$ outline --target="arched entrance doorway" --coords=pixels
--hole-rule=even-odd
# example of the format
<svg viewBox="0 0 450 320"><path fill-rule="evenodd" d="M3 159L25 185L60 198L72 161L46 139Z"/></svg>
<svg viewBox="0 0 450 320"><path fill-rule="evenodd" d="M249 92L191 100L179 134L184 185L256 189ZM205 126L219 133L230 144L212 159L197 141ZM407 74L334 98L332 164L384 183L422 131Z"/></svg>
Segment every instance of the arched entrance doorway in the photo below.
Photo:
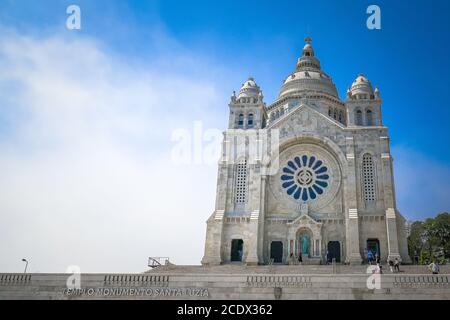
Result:
<svg viewBox="0 0 450 320"><path fill-rule="evenodd" d="M381 258L380 247L380 243L378 239L367 239L367 251L372 251L374 258L377 253Z"/></svg>
<svg viewBox="0 0 450 320"><path fill-rule="evenodd" d="M273 241L271 242L270 253L270 258L274 260L272 261L275 263L282 263L283 259L283 245L282 241Z"/></svg>
<svg viewBox="0 0 450 320"><path fill-rule="evenodd" d="M328 262L332 262L334 258L336 262L339 263L341 262L341 253L340 242L338 241L331 241L329 242L328 243L327 249L328 251Z"/></svg>
<svg viewBox="0 0 450 320"><path fill-rule="evenodd" d="M241 239L233 239L231 242L231 261L233 262L237 262L242 261L243 251L243 240Z"/></svg>

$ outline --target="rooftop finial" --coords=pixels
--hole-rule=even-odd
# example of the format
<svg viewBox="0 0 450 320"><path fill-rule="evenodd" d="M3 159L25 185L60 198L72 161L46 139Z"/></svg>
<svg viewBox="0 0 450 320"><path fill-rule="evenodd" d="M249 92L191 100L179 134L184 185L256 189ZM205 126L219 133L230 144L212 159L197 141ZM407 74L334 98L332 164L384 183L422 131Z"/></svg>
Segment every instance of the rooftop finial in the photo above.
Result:
<svg viewBox="0 0 450 320"><path fill-rule="evenodd" d="M310 35L306 36L305 40L304 38L305 43L309 44L313 41L312 40L309 36Z"/></svg>

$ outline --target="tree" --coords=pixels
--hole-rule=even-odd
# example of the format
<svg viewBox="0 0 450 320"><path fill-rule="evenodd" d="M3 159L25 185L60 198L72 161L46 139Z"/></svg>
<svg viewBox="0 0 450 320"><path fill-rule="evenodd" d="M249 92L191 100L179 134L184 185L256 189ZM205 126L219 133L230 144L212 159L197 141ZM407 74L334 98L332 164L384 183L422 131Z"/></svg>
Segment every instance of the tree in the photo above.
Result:
<svg viewBox="0 0 450 320"><path fill-rule="evenodd" d="M416 221L411 224L410 234L408 238L408 249L411 257L419 256L419 263L425 264L431 260L437 260L441 263L444 263L450 259L450 213L445 212L438 215L434 218L429 218L424 221Z"/></svg>
<svg viewBox="0 0 450 320"><path fill-rule="evenodd" d="M427 219L425 228L427 231L428 240L432 249L432 250L441 252L446 259L450 259L450 214L446 212L440 214L433 219Z"/></svg>
<svg viewBox="0 0 450 320"><path fill-rule="evenodd" d="M416 221L411 224L410 230L410 234L408 238L408 243L409 255L414 258L421 253L426 243L424 224L422 221Z"/></svg>

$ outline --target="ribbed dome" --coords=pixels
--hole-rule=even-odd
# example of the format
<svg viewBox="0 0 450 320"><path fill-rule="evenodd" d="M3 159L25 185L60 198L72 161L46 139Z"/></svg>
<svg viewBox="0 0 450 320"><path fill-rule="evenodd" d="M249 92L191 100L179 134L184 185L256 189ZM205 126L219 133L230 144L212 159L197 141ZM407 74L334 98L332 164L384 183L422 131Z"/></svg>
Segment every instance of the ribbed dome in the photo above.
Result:
<svg viewBox="0 0 450 320"><path fill-rule="evenodd" d="M373 90L372 86L370 82L364 75L361 74L357 76L357 77L352 84L351 89L351 91L350 89L352 95L364 94L369 95L369 97L373 95Z"/></svg>
<svg viewBox="0 0 450 320"><path fill-rule="evenodd" d="M260 88L259 87L251 76L250 76L246 82L245 81L241 88L238 95L238 98L245 97L253 97L257 96L260 92Z"/></svg>
<svg viewBox="0 0 450 320"><path fill-rule="evenodd" d="M286 78L280 90L279 97L307 92L312 92L323 93L338 97L337 90L331 78L321 69L320 62L315 56L314 50L310 43L312 40L308 37L304 39L306 43L302 51L302 55L298 60L296 70Z"/></svg>

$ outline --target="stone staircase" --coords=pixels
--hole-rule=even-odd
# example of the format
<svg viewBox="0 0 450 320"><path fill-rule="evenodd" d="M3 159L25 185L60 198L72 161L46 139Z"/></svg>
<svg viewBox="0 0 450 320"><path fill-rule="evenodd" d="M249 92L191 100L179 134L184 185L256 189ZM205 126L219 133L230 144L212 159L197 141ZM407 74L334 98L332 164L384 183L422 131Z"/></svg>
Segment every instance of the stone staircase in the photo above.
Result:
<svg viewBox="0 0 450 320"><path fill-rule="evenodd" d="M225 264L227 265L211 266L183 265L178 265L160 266L146 272L149 273L172 273L176 274L180 273L193 274L364 274L368 273L368 265L345 265L341 264L331 265L280 265L248 266L240 264ZM431 274L430 270L426 266L408 265L401 265L399 274ZM441 274L450 274L450 265L440 266ZM387 265L383 265L383 273L387 274L391 273Z"/></svg>
<svg viewBox="0 0 450 320"><path fill-rule="evenodd" d="M393 274L387 272L382 275L366 273L366 266L352 266L340 265L316 266L308 265L290 266L286 265L258 266L228 265L210 267L198 266L177 266L163 265L145 273L127 274L80 274L82 288L71 290L67 289L67 281L71 274L0 274L0 300L8 299L60 299L64 300L83 299L173 299L212 300L297 299L319 300L326 299L334 300L339 299L380 299L384 300L441 299L450 300L450 270L448 266L441 267L442 274L432 276L425 266L402 266L402 272Z"/></svg>

